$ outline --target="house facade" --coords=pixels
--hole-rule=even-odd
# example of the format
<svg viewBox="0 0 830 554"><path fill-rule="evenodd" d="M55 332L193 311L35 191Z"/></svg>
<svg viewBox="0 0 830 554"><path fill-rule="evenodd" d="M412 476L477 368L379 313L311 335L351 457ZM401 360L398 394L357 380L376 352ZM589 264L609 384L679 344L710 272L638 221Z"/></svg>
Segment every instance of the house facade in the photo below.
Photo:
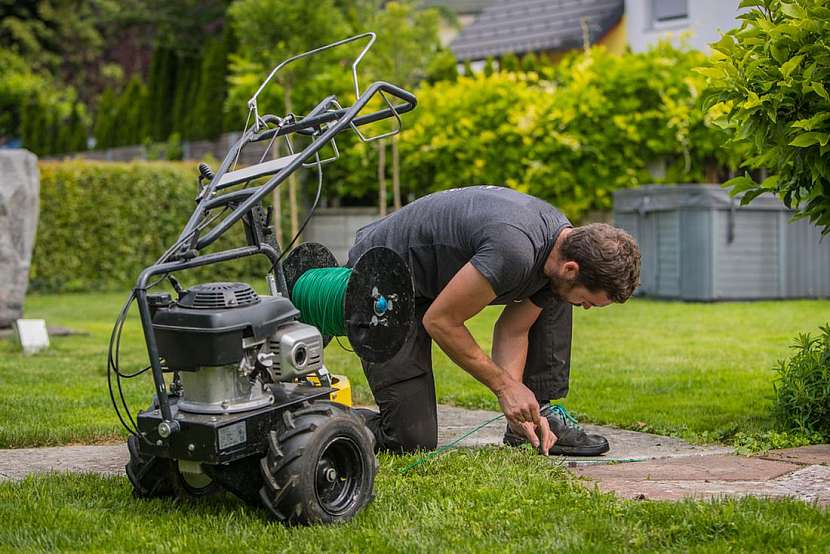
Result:
<svg viewBox="0 0 830 554"><path fill-rule="evenodd" d="M425 4L455 11L461 29L444 35L458 62L470 61L475 69L488 57L499 59L507 54L523 55L531 52L555 60L568 51L602 43L611 52L622 53L628 48L636 52L643 51L665 38L692 48L705 51L710 43L718 40L721 33L739 25L738 0L507 0L497 1L479 0L433 0Z"/></svg>
<svg viewBox="0 0 830 554"><path fill-rule="evenodd" d="M722 33L739 25L738 17L740 13L737 0L625 0L626 32L629 47L635 52L646 50L661 39L668 38L676 43L683 42L691 48L704 51L708 50L708 44L717 41Z"/></svg>

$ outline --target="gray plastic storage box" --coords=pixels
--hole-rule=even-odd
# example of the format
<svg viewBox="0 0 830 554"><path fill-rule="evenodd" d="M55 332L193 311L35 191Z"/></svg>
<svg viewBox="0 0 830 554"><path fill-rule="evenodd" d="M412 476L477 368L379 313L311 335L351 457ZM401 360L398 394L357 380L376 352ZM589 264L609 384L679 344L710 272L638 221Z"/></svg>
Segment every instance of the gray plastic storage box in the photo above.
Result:
<svg viewBox="0 0 830 554"><path fill-rule="evenodd" d="M654 185L614 192L614 223L633 235L640 245L642 262L640 294L664 298L705 301L736 299L813 298L830 296L830 236L822 242L819 229L806 220L790 221L793 214L773 195L762 195L743 207L718 185Z"/></svg>

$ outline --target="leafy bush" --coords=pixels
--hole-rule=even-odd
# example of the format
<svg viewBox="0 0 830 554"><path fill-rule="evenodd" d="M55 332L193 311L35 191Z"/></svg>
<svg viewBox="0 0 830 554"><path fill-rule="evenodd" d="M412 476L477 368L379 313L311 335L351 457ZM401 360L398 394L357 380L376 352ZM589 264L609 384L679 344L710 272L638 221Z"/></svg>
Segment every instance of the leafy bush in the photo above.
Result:
<svg viewBox="0 0 830 554"><path fill-rule="evenodd" d="M662 43L645 52L620 56L608 53L604 48L595 47L586 55L573 55L554 68L551 90L546 94L538 94L515 120L520 132L524 171L518 178L527 192L547 199L578 214L589 208L611 208L613 190L657 182L706 182L717 167L728 163L727 155L720 147L724 137L722 132L709 126L698 104L703 80L690 71L706 59L703 53L674 48L669 43ZM649 166L655 162L665 163L665 175L653 174Z"/></svg>
<svg viewBox="0 0 830 554"><path fill-rule="evenodd" d="M729 164L728 153L719 148L726 134L710 125L698 104L704 79L690 70L704 62L705 54L675 48L666 43L646 52L616 56L599 47L566 58L560 65L537 72L499 72L421 86L417 92L419 107L404 120L405 131L400 138L404 189L416 195L452 187L483 183L502 184L540 196L561 208L577 222L587 209L610 209L613 190L654 182L699 182L717 178L715 170ZM355 182L365 182L371 176L355 171L345 178ZM665 175L653 174L649 169L654 162L666 163Z"/></svg>
<svg viewBox="0 0 830 554"><path fill-rule="evenodd" d="M807 434L818 433L830 438L830 324L821 327L821 336L814 337L809 334L800 334L792 347L796 352L792 357L779 363L775 370L778 376L774 384L775 395L774 414L781 427L787 430Z"/></svg>
<svg viewBox="0 0 830 554"><path fill-rule="evenodd" d="M417 92L419 104L409 120L404 120L404 131L400 139L404 190L418 195L459 186L485 183L504 184L521 176L521 140L514 119L539 93L531 79L518 74L496 73L489 77L478 75L472 78L462 77L456 83L442 82L421 87Z"/></svg>
<svg viewBox="0 0 830 554"><path fill-rule="evenodd" d="M22 146L41 156L75 150L85 146L87 117L85 108L78 102L75 90L69 87L63 88L50 77L35 73L23 58L8 50L0 48L0 67L4 68L0 82L0 144L14 138L21 138Z"/></svg>
<svg viewBox="0 0 830 554"><path fill-rule="evenodd" d="M718 115L718 124L732 132L732 146L747 148L746 168L766 168L773 174L759 184L747 174L728 181L732 194L745 193L741 201L746 204L761 193L772 192L782 197L787 206L798 209L801 216L822 227L824 235L830 233L830 163L827 155L830 151L830 94L827 89L830 72L830 9L825 0L797 0L789 3L778 0L743 0L740 6L753 8L739 17L743 20L741 27L725 34L713 47L719 54L710 66L697 70L710 79L704 105Z"/></svg>
<svg viewBox="0 0 830 554"><path fill-rule="evenodd" d="M39 291L65 291L104 290L128 286L133 283L142 269L152 264L175 240L194 208L197 172L194 164L166 162L115 163L71 161L71 162L41 162L40 216L30 275L31 289ZM268 264L263 257L214 266L194 272L194 278L215 280L236 279L265 273ZM210 249L244 245L243 235L240 223Z"/></svg>

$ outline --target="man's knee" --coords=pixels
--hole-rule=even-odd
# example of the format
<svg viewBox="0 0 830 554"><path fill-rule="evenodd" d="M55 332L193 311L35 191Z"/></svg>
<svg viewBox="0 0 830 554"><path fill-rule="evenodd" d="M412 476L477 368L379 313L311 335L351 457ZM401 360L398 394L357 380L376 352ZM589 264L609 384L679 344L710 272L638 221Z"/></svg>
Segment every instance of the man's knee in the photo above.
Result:
<svg viewBox="0 0 830 554"><path fill-rule="evenodd" d="M416 420L411 420L404 422L397 427L391 435L392 442L390 450L402 453L409 453L421 450L434 450L437 446L437 424L427 418L423 418Z"/></svg>

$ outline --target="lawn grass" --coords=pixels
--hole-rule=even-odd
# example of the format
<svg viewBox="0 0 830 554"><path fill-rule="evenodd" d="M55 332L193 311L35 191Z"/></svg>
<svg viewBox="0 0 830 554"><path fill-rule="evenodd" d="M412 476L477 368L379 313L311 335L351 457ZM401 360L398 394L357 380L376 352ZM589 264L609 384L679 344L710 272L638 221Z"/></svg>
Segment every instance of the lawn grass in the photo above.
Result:
<svg viewBox="0 0 830 554"><path fill-rule="evenodd" d="M697 304L636 300L602 309L575 311L571 391L564 404L588 421L630 428L641 428L706 440L723 439L738 431L748 433L761 432L773 427L767 416L772 393L773 363L786 355L795 333L813 330L830 319L830 300ZM92 294L34 295L27 297L26 316L46 318L49 323L87 332L86 336L53 337L51 349L35 356L23 356L10 341L0 341L0 448L10 448L123 439L118 421L112 411L106 386L106 351L111 327L125 294ZM468 407L499 409L494 396L435 348L434 357L439 401ZM351 379L357 401L370 402L371 396L357 358L332 342L326 350L326 364L334 373L345 373ZM146 366L146 353L135 316L125 330L122 358L129 369ZM470 323L474 334L485 348L489 349L492 326L500 308L491 306ZM128 382L125 391L131 406L139 409L148 403L152 388L147 377Z"/></svg>
<svg viewBox="0 0 830 554"><path fill-rule="evenodd" d="M381 455L375 500L354 521L334 527L288 528L269 522L262 511L250 509L228 495L192 504L134 500L127 478L76 474L46 474L0 485L0 552L43 551L138 551L419 552L674 551L678 552L789 551L830 552L830 513L825 509L794 500L776 501L753 499L679 502L625 501L583 485L563 468L526 449L492 448L452 451L403 475L399 472L417 457ZM793 335L830 319L830 301L812 301L729 304L685 304L636 300L627 305L576 313L571 393L566 404L590 420L630 427L642 427L712 439L723 438L734 430L757 431L771 428L767 415L773 362L786 354ZM54 337L50 350L32 357L21 356L9 341L0 341L0 447L20 447L123 439L123 433L110 407L105 378L107 340L123 294L31 295L27 300L26 315L90 333L86 336ZM439 400L472 407L497 408L491 394L435 350ZM371 400L357 359L333 343L327 350L327 366L352 378L358 400ZM147 362L135 317L125 332L124 363L131 368L141 368ZM152 386L144 376L127 384L126 395L135 409L147 404ZM486 348L497 309L488 309L471 323L474 333Z"/></svg>
<svg viewBox="0 0 830 554"><path fill-rule="evenodd" d="M654 551L697 552L830 552L830 513L799 501L766 501L751 498L710 502L677 502L625 501L583 486L564 469L525 449L490 448L474 451L455 451L402 476L398 471L414 458L382 456L374 501L350 523L330 527L289 528L266 521L263 511L250 509L229 495L187 505L165 500L133 500L127 478L71 474L36 476L18 483L0 483L0 550L11 552L31 551L172 552L506 552L631 552Z"/></svg>
<svg viewBox="0 0 830 554"><path fill-rule="evenodd" d="M755 433L771 429L772 423L768 418L774 362L785 356L795 333L815 330L819 324L830 321L830 301L805 301L696 304L634 300L624 305L575 312L571 391L564 404L590 422L653 430L699 440L727 440L734 432ZM119 424L112 411L106 387L106 352L111 326L125 294L32 295L27 298L26 316L45 318L50 323L88 332L87 336L53 337L50 350L34 356L22 356L10 341L0 341L0 447L23 447L124 439ZM499 409L494 396L434 348L438 401L469 407ZM334 373L345 373L352 380L357 401L372 401L358 359L332 342L326 350L327 365ZM122 360L130 369L146 366L146 355L135 316L125 330ZM472 331L484 347L489 349L492 326L500 308L490 307L471 322ZM125 392L132 407L141 408L148 404L152 388L147 377L127 382Z"/></svg>

